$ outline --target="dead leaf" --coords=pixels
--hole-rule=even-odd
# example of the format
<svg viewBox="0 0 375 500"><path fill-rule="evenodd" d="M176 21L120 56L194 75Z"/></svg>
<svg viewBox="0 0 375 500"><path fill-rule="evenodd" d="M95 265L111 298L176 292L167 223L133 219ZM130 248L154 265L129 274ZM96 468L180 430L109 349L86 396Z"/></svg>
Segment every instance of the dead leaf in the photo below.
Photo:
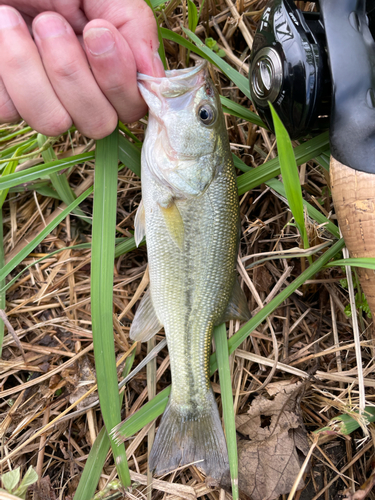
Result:
<svg viewBox="0 0 375 500"><path fill-rule="evenodd" d="M265 292L267 292L271 286L273 282L273 280L272 276L269 272L265 267L266 266L259 266L254 273L254 283L256 286L258 291Z"/></svg>
<svg viewBox="0 0 375 500"><path fill-rule="evenodd" d="M302 383L292 384L287 381L280 383L270 384L266 387L270 398L260 395L254 399L247 414L236 416L236 426L239 433L248 437L248 439L240 439L238 443L239 469L239 487L254 500L270 500L278 498L282 494L289 493L299 472L303 460L309 451L309 446L301 415L299 403L302 392ZM305 486L302 480L298 486L299 490Z"/></svg>

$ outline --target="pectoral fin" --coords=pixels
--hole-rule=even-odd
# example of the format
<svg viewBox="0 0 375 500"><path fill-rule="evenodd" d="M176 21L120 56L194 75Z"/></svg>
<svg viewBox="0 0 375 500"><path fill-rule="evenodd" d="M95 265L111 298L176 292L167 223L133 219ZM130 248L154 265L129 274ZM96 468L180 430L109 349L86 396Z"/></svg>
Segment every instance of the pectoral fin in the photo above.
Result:
<svg viewBox="0 0 375 500"><path fill-rule="evenodd" d="M135 239L135 242L137 246L137 248L145 236L146 232L145 219L145 209L143 204L143 200L141 200L141 202L137 210L135 218L135 231L134 235Z"/></svg>
<svg viewBox="0 0 375 500"><path fill-rule="evenodd" d="M173 200L169 207L165 208L160 205L160 209L163 215L167 228L168 232L173 240L181 250L183 246L184 236L184 225L183 220L179 211Z"/></svg>
<svg viewBox="0 0 375 500"><path fill-rule="evenodd" d="M147 290L142 299L138 308L131 326L129 335L132 340L143 342L150 340L162 327L162 325L157 317L151 298L150 291Z"/></svg>
<svg viewBox="0 0 375 500"><path fill-rule="evenodd" d="M246 297L236 278L236 280L233 289L232 295L225 312L219 324L226 321L233 320L246 321L251 318L251 314L248 307Z"/></svg>

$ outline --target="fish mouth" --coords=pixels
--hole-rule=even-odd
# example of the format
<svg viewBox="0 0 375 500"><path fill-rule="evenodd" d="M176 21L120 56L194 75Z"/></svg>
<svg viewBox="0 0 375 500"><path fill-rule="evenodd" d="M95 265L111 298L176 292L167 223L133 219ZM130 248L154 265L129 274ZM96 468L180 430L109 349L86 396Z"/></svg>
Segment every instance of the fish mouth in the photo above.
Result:
<svg viewBox="0 0 375 500"><path fill-rule="evenodd" d="M187 68L171 70L165 70L166 77L155 77L141 73L137 73L137 79L140 81L153 81L157 82L172 78L175 80L179 80L188 79L195 75L207 67L207 61L203 61L203 62L191 68Z"/></svg>
<svg viewBox="0 0 375 500"><path fill-rule="evenodd" d="M188 68L171 70L165 70L166 77L155 77L137 72L137 80L141 86L144 83L152 83L159 88L159 92L162 97L169 98L177 97L200 87L204 84L205 78L205 71L207 67L207 62L205 61L192 68ZM200 75L201 71L204 73Z"/></svg>

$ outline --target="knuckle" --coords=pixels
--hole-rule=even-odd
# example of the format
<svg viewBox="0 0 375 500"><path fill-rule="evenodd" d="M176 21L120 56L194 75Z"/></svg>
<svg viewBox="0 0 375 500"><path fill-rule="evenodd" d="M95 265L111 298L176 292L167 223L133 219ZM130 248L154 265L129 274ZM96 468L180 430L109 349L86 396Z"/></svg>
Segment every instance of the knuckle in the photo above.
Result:
<svg viewBox="0 0 375 500"><path fill-rule="evenodd" d="M58 57L53 59L50 63L50 69L53 73L58 79L71 80L76 80L79 78L80 70L79 64L74 60L66 60L62 57Z"/></svg>
<svg viewBox="0 0 375 500"><path fill-rule="evenodd" d="M124 95L124 83L122 82L113 82L107 81L109 82L103 82L102 87L102 91L106 94L110 95L111 96L119 96Z"/></svg>
<svg viewBox="0 0 375 500"><path fill-rule="evenodd" d="M60 135L64 133L69 129L72 124L72 121L69 115L59 113L61 114L56 114L51 118L43 124L36 128L43 134L51 137L55 137Z"/></svg>
<svg viewBox="0 0 375 500"><path fill-rule="evenodd" d="M3 93L0 85L0 123L9 123L19 120L20 116L8 94L4 91Z"/></svg>
<svg viewBox="0 0 375 500"><path fill-rule="evenodd" d="M15 109L4 108L4 107L0 105L0 123L13 123L19 120L20 119L20 115L18 113Z"/></svg>
<svg viewBox="0 0 375 500"><path fill-rule="evenodd" d="M114 131L117 125L118 119L116 113L111 113L111 116L106 115L98 119L98 118L94 121L92 121L88 127L83 127L81 131L88 137L96 140L101 139L105 137Z"/></svg>
<svg viewBox="0 0 375 500"><path fill-rule="evenodd" d="M3 69L9 72L18 73L23 72L25 68L29 66L29 61L30 59L26 51L22 50L18 50L16 44L8 49L7 50L7 54L6 59L3 63Z"/></svg>

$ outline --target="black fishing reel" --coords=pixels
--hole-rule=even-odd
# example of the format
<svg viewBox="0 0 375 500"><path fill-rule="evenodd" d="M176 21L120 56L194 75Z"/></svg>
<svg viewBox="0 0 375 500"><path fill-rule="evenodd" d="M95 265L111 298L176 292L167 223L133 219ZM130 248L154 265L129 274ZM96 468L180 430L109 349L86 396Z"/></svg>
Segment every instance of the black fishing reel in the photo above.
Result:
<svg viewBox="0 0 375 500"><path fill-rule="evenodd" d="M331 83L327 59L325 31L319 12L303 12L297 8L292 0L272 0L265 9L254 39L250 60L250 89L253 102L262 118L270 129L274 129L268 101L272 103L292 138L299 138L312 131L328 128L331 94Z"/></svg>
<svg viewBox="0 0 375 500"><path fill-rule="evenodd" d="M250 59L250 89L253 102L263 120L272 131L273 124L268 102L272 103L292 138L296 139L330 127L331 149L337 159L359 170L375 172L375 45L373 35L375 31L375 0L321 0L316 3L320 12L301 12L292 0L272 0L265 9L255 36ZM371 166L367 166L367 160L371 159Z"/></svg>

